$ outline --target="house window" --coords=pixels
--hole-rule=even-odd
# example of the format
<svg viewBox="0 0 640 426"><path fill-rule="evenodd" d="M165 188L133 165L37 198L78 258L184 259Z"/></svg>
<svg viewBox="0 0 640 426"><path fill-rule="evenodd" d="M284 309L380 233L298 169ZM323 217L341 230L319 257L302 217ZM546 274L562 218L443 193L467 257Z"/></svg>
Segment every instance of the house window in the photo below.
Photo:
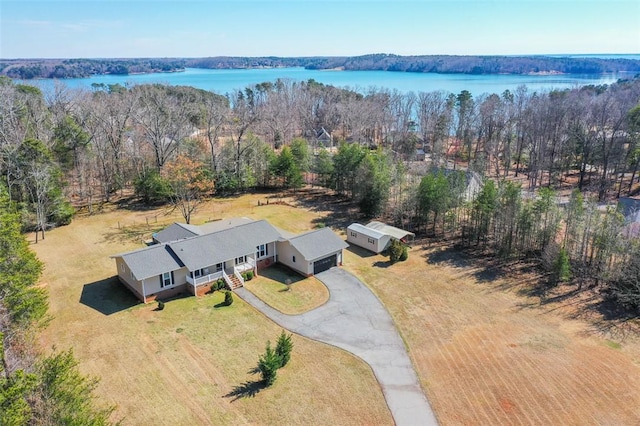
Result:
<svg viewBox="0 0 640 426"><path fill-rule="evenodd" d="M202 276L203 274L202 268L197 270L193 271L193 276L194 278L198 278Z"/></svg>
<svg viewBox="0 0 640 426"><path fill-rule="evenodd" d="M296 260L295 254L292 258L292 259L295 264Z"/></svg>
<svg viewBox="0 0 640 426"><path fill-rule="evenodd" d="M263 244L256 247L257 251L256 250L257 258L262 258L266 256L268 256L268 246L267 244Z"/></svg>
<svg viewBox="0 0 640 426"><path fill-rule="evenodd" d="M244 256L242 256L235 259L235 265L240 265L246 263L246 255Z"/></svg>
<svg viewBox="0 0 640 426"><path fill-rule="evenodd" d="M171 272L166 272L168 273L163 273L161 277L161 287L173 286L173 273Z"/></svg>
<svg viewBox="0 0 640 426"><path fill-rule="evenodd" d="M218 272L222 271L223 265L222 263L219 263L215 265L216 271L217 272Z"/></svg>
<svg viewBox="0 0 640 426"><path fill-rule="evenodd" d="M350 231L351 236L353 237L357 237L357 233L352 231Z"/></svg>
<svg viewBox="0 0 640 426"><path fill-rule="evenodd" d="M368 242L371 244L375 244L375 240L371 238L368 238Z"/></svg>

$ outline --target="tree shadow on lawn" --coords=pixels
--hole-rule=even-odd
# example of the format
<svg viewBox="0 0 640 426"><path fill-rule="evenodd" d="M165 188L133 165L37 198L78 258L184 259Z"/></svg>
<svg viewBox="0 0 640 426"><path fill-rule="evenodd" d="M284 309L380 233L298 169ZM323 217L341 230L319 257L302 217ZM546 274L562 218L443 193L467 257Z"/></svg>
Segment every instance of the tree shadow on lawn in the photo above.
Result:
<svg viewBox="0 0 640 426"><path fill-rule="evenodd" d="M247 381L239 385L234 387L232 391L223 396L226 398L233 398L230 402L234 402L239 399L247 397L255 397L255 395L261 391L266 388L265 382L261 380L256 381ZM252 375L257 375L260 371L257 366L253 368L247 372Z"/></svg>
<svg viewBox="0 0 640 426"><path fill-rule="evenodd" d="M93 309L105 315L110 315L128 309L141 303L133 294L120 283L117 275L112 277L84 285L82 291L80 299L80 303Z"/></svg>
<svg viewBox="0 0 640 426"><path fill-rule="evenodd" d="M234 387L232 391L223 396L226 398L232 398L230 402L234 402L242 398L253 397L261 391L266 388L265 383L261 380L256 381L249 381L245 382L240 385Z"/></svg>

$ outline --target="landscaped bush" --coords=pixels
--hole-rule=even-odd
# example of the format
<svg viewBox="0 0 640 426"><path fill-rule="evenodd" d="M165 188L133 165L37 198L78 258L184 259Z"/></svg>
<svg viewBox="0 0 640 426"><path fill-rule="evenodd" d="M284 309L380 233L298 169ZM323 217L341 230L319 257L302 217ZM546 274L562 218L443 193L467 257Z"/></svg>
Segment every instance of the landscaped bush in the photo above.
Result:
<svg viewBox="0 0 640 426"><path fill-rule="evenodd" d="M253 271L248 271L246 274L246 278L244 278L248 281L252 280L254 276L254 275Z"/></svg>
<svg viewBox="0 0 640 426"><path fill-rule="evenodd" d="M408 258L408 247L403 245L402 252L399 259L401 261L406 261Z"/></svg>
<svg viewBox="0 0 640 426"><path fill-rule="evenodd" d="M233 303L233 299L232 292L227 290L226 292L225 290L225 296L223 304L225 306L229 306Z"/></svg>
<svg viewBox="0 0 640 426"><path fill-rule="evenodd" d="M401 259L403 252L403 245L400 241L393 239L390 245L388 250L391 263L395 263Z"/></svg>
<svg viewBox="0 0 640 426"><path fill-rule="evenodd" d="M162 301L158 301L157 308L158 311L160 311L164 309L165 305L166 304Z"/></svg>
<svg viewBox="0 0 640 426"><path fill-rule="evenodd" d="M225 279L219 278L215 284L215 290L223 290L226 286L226 282L223 280Z"/></svg>

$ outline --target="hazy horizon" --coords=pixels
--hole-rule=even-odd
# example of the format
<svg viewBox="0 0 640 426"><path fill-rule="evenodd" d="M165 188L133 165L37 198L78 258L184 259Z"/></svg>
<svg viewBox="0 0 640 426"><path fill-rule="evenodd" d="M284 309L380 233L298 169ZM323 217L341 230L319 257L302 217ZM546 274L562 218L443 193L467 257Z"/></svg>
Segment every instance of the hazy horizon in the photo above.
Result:
<svg viewBox="0 0 640 426"><path fill-rule="evenodd" d="M138 56L90 57L5 57L0 56L0 60L64 60L75 59L98 60L114 60L121 59L125 60L134 59L192 59L221 57L238 58L262 58L266 57L281 58L331 57L353 57L382 54L394 55L407 57L414 56L441 56L496 57L569 57L577 58L585 57L620 57L635 56L638 58L630 58L636 60L640 60L640 52L632 53L612 53L608 52L588 53L563 53L547 54L543 53L529 54L489 55L466 55L444 54L402 55L384 52L386 53L367 53L360 55L314 55L288 56L266 55L249 56L235 55L199 56Z"/></svg>
<svg viewBox="0 0 640 426"><path fill-rule="evenodd" d="M80 1L42 0L3 0L0 4L0 57L8 59L137 58L263 57L358 56L379 52L387 52L404 56L439 55L490 56L542 56L640 53L640 2L624 0L489 1L332 1L169 1L147 0L127 1L86 0Z"/></svg>

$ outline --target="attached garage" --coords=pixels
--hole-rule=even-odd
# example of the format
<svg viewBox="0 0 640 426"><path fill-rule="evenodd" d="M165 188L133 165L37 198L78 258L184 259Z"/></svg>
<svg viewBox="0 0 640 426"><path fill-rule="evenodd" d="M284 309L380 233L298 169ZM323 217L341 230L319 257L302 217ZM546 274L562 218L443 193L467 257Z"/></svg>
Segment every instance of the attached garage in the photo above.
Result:
<svg viewBox="0 0 640 426"><path fill-rule="evenodd" d="M332 267L337 266L337 254L332 255L314 262L313 265L313 273L314 275L327 270Z"/></svg>
<svg viewBox="0 0 640 426"><path fill-rule="evenodd" d="M313 231L285 240L278 241L278 262L284 264L297 271L303 275L308 276L325 271L331 268L342 264L342 250L349 246L329 228L323 228L318 230Z"/></svg>

